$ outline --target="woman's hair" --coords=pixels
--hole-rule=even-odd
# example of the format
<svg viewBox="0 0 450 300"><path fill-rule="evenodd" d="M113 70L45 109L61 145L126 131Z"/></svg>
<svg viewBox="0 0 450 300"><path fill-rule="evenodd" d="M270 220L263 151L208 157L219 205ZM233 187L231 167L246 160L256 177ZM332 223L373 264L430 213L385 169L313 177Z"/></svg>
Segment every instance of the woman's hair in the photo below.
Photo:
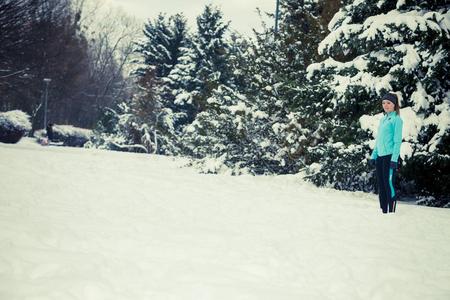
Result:
<svg viewBox="0 0 450 300"><path fill-rule="evenodd" d="M400 116L400 106L398 102L395 106L395 108L394 108L398 116L399 114Z"/></svg>
<svg viewBox="0 0 450 300"><path fill-rule="evenodd" d="M401 109L400 103L400 99L396 93L393 93L397 95L397 100L395 104L394 109L396 112L399 117L400 115L400 107Z"/></svg>

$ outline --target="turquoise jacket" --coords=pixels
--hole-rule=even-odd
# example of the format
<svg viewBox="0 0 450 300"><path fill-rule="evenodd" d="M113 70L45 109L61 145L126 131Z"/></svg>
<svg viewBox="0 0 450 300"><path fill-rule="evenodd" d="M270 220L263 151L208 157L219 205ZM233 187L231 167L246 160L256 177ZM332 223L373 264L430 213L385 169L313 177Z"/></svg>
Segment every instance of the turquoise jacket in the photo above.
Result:
<svg viewBox="0 0 450 300"><path fill-rule="evenodd" d="M392 155L391 160L393 162L397 162L400 152L400 148L402 141L402 134L403 122L399 115L395 111L384 115L380 121L378 132L376 139L376 143L373 151L371 157L372 159L376 159L379 156Z"/></svg>

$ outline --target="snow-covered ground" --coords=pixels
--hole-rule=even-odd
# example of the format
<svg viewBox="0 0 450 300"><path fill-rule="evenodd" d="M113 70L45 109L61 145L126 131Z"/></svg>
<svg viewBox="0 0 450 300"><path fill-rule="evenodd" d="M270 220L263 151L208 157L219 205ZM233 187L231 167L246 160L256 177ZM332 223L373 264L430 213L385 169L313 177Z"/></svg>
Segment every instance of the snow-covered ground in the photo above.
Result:
<svg viewBox="0 0 450 300"><path fill-rule="evenodd" d="M97 299L258 299L450 299L450 210L424 207L399 203L396 214L382 215L375 195L315 188L293 176L236 177L198 174L190 168L181 168L183 161L166 157L70 148L39 146L30 139L24 139L17 145L0 144L0 299Z"/></svg>

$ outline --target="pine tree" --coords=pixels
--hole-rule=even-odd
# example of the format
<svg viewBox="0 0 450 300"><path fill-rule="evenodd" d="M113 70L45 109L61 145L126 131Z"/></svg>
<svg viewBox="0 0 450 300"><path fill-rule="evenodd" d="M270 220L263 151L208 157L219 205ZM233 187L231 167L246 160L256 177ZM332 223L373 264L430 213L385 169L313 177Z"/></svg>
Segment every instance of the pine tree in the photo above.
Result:
<svg viewBox="0 0 450 300"><path fill-rule="evenodd" d="M168 75L171 69L174 65L174 59L176 59L173 52L178 50L171 48L171 41L173 33L171 32L169 22L165 14L160 13L154 21L149 20L145 25L144 32L145 38L137 44L136 52L143 56L143 66L136 70L136 74L142 77L149 71L153 72L157 78L160 78Z"/></svg>
<svg viewBox="0 0 450 300"><path fill-rule="evenodd" d="M305 96L310 88L306 79L306 66L319 58L316 49L320 41L326 33L324 25L328 16L322 16L320 12L326 4L329 11L335 9L330 3L335 4L340 1L318 1L285 0L281 2L279 31L274 36L272 28L266 28L261 32L256 34L256 42L252 48L251 55L247 58L248 64L246 72L252 80L248 85L246 96L252 100L256 108L269 116L267 121L261 124L259 128L260 132L264 132L259 143L264 145L266 141L270 141L271 147L265 150L265 160L264 164L267 168L266 172L281 173L294 173L304 166L303 159L306 149L307 139L313 132L309 123L316 119L306 115L307 107L315 101Z"/></svg>
<svg viewBox="0 0 450 300"><path fill-rule="evenodd" d="M231 47L225 35L228 31L229 22L224 24L222 12L217 8L211 5L207 5L202 13L197 19L197 31L193 38L192 49L183 49L184 54L180 63L169 78L180 83L178 89L173 90L176 96L175 103L184 106L186 117L181 125L183 130L182 145L185 154L201 157L208 155L216 155L212 141L222 140L220 130L215 133L212 129L207 123L211 121L218 125L225 120L220 120L217 108L212 98L218 97L219 91L229 91L234 85L231 63L233 59ZM202 143L202 147L194 150L192 145L198 145ZM203 130L205 126L212 130L207 131Z"/></svg>
<svg viewBox="0 0 450 300"><path fill-rule="evenodd" d="M222 12L217 8L211 5L207 5L201 15L197 19L197 32L194 38L193 45L193 62L186 62L187 64L194 63L193 77L191 80L191 88L185 92L190 94L197 113L204 111L207 107L207 100L212 94L214 89L218 88L220 84L229 85L231 80L231 76L228 65L229 49L229 45L225 39L225 35L228 31L229 23L224 23Z"/></svg>
<svg viewBox="0 0 450 300"><path fill-rule="evenodd" d="M179 54L178 61L167 77L162 78L163 85L161 92L163 98L164 106L170 109L173 114L174 131L181 132L184 126L191 123L195 119L196 110L193 101L192 93L188 92L194 90L195 86L193 79L195 75L195 67L194 60L195 56L192 47L192 41L188 37L184 46L179 48L180 53Z"/></svg>
<svg viewBox="0 0 450 300"><path fill-rule="evenodd" d="M137 44L136 52L142 56L142 64L136 69L134 73L138 78L139 84L145 92L140 96L147 98L146 102L152 102L149 108L153 110L166 108L175 109L174 101L174 97L171 91L176 87L167 85L167 78L178 64L184 48L188 45L187 22L182 14L178 14L167 18L165 14L161 14L153 21L149 21L145 26L144 32L145 38ZM146 111L146 113L151 113L151 111Z"/></svg>
<svg viewBox="0 0 450 300"><path fill-rule="evenodd" d="M160 14L156 20L147 22L144 31L145 38L139 43L136 51L142 55L143 60L141 65L134 73L139 79L140 92L134 98L132 105L135 114L140 117L141 122L147 126L149 131L154 135L152 146L152 150L162 154L174 154L178 153L176 145L178 137L177 127L186 117L186 106L176 101L177 91L183 87L177 75L183 67L184 57L190 46L189 37L186 18L181 14L177 14L168 18L164 14Z"/></svg>
<svg viewBox="0 0 450 300"><path fill-rule="evenodd" d="M199 63L192 63L194 72L193 83L205 81L206 85L197 85L197 91L182 94L189 100L202 99L199 107L199 111L192 125L187 126L183 138L186 152L198 158L205 158L208 162L212 157L220 162L217 166L225 166L235 173L246 172L256 174L268 173L275 164L273 156L275 145L267 138L272 125L267 113L263 112L259 106L265 104L256 100L262 86L264 88L270 83L264 84L261 74L256 66L261 62L254 53L254 47L246 40L235 34L231 36L231 42L212 42L210 35L203 37L199 34L194 51L194 59L201 53L220 53L227 48L227 53L214 59L212 55L209 61L205 59ZM213 51L206 45L220 45L221 43L231 45ZM199 17L199 33L206 32L208 31L200 25L205 23ZM272 74L268 72L264 76L269 82ZM194 74L209 74L211 75L200 77ZM206 8L203 18L207 15L209 9ZM252 84L256 80L261 82L257 85ZM209 93L208 88L213 88ZM213 72L214 68L219 71Z"/></svg>
<svg viewBox="0 0 450 300"><path fill-rule="evenodd" d="M149 93L140 102L151 108L153 117L151 123L160 134L160 138L165 140L161 145L166 144L179 145L179 139L185 126L192 123L197 115L207 109L207 100L220 85L231 85L231 76L228 65L229 47L225 39L225 35L229 26L222 21L222 12L209 4L197 19L197 31L192 40L187 32L185 19L180 15L172 16L170 27L162 14L154 23L149 22L146 27L146 35L149 42L141 43L140 52L144 54L146 67L137 70L139 75L146 71L147 87L143 86ZM165 153L175 153L183 146L180 145Z"/></svg>
<svg viewBox="0 0 450 300"><path fill-rule="evenodd" d="M311 176L317 184L331 184L342 189L371 189L370 172L365 165L369 150L369 124L377 123L369 117L360 118L366 114L375 114L380 112L380 96L389 91L396 91L403 100L401 113L405 124L405 141L402 146L402 157L406 159L403 177L413 181L424 190L429 192L437 186L426 187L417 180L419 176L408 171L408 166L421 165L428 173L429 177L438 178L431 173L445 171L439 167L429 168L437 160L441 161L448 152L449 118L450 111L448 94L449 82L447 74L449 70L449 28L448 21L449 5L442 1L385 1L344 1L344 5L329 23L330 34L321 42L318 52L329 57L320 63L311 65L309 69L309 77L316 82L324 80L332 93L321 101L317 108L321 114L320 118L327 133L324 144L311 151L311 162L319 162L322 167L317 176ZM351 168L354 172L341 177L345 168ZM449 162L440 164L448 169ZM360 173L369 175L356 178Z"/></svg>
<svg viewBox="0 0 450 300"><path fill-rule="evenodd" d="M197 157L215 157L220 163L215 166L225 165L236 173L238 169L254 174L281 173L297 172L303 166L301 157L304 153L306 137L310 132L303 124L304 120L298 109L301 95L299 85L304 85L307 63L317 55L310 45L315 41L315 49L324 33L320 30L324 21L314 15L319 10L317 5L306 4L301 1L283 1L280 32L274 37L273 28L265 27L263 31L256 34L256 42L251 44L246 41L235 40L229 60L233 77L232 84L215 89L212 96L207 100L207 109L199 114L194 122L188 128L185 137L187 147ZM304 16L310 16L309 20Z"/></svg>

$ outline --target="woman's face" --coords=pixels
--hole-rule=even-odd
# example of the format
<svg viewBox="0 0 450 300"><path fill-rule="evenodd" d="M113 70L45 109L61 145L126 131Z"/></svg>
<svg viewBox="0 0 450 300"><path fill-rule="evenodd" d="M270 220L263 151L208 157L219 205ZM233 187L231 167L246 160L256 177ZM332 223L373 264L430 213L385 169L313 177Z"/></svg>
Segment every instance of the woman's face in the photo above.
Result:
<svg viewBox="0 0 450 300"><path fill-rule="evenodd" d="M393 112L395 110L395 106L394 103L388 100L383 100L382 103L383 108L386 113Z"/></svg>

